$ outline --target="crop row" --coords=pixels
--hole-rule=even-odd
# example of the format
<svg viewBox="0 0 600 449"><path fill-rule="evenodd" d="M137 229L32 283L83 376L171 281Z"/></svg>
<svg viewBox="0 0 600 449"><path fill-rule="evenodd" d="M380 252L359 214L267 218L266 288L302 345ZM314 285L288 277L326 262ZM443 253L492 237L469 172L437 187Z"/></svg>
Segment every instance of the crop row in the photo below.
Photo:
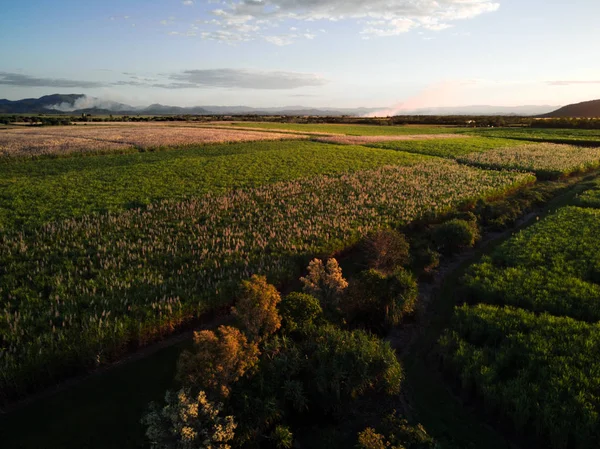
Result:
<svg viewBox="0 0 600 449"><path fill-rule="evenodd" d="M482 129L470 130L469 134L478 135L484 137L490 137L514 139L544 142L550 142L570 144L592 144L596 143L600 144L600 130L576 129L560 129L538 128L500 128L496 129Z"/></svg>
<svg viewBox="0 0 600 449"><path fill-rule="evenodd" d="M169 201L115 214L102 214L50 223L36 230L4 234L0 238L0 391L22 391L29 386L63 375L70 369L104 362L120 351L127 342L143 342L159 334L169 332L184 321L209 309L231 301L231 288L254 273L266 274L275 282L297 272L298 259L304 264L309 255L338 250L369 231L391 224L404 224L424 214L441 212L464 201L499 193L534 179L531 175L479 170L448 161L431 161L408 167L387 167L348 174L299 180L221 194L210 194L183 202Z"/></svg>
<svg viewBox="0 0 600 449"><path fill-rule="evenodd" d="M586 171L600 166L600 147L592 148L546 143L532 145L524 145L508 148L503 148L480 153L473 153L457 158L460 162L485 168L494 169L522 170L535 172L538 177L544 179L555 178L573 173Z"/></svg>

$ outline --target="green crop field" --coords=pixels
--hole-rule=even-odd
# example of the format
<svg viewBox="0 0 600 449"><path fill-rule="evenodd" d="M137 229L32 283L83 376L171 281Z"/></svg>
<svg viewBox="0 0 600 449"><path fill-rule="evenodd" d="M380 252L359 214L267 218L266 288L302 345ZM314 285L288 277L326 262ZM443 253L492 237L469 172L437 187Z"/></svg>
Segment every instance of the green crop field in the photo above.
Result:
<svg viewBox="0 0 600 449"><path fill-rule="evenodd" d="M159 203L146 208L105 215L88 216L51 223L33 231L4 234L0 241L0 257L3 311L1 331L5 349L0 377L3 388L32 383L34 379L62 374L68 365L88 365L98 358L109 358L127 341L142 341L175 326L215 305L228 303L230 288L255 272L281 279L294 272L294 258L344 248L355 236L392 223L405 223L427 212L441 212L461 202L496 194L533 180L530 176L516 173L488 172L458 165L454 161L426 161L413 166L395 166L334 176L324 176L220 194L210 194L183 202L173 201Z"/></svg>
<svg viewBox="0 0 600 449"><path fill-rule="evenodd" d="M456 310L452 329L441 338L440 343L444 365L459 378L464 389L481 397L489 414L506 418L518 433L533 433L541 446L555 449L574 448L578 449L599 447L600 438L598 393L600 389L600 325L547 314L538 315L519 309L481 305L473 307L461 307Z"/></svg>
<svg viewBox="0 0 600 449"><path fill-rule="evenodd" d="M545 142L549 142L569 144L588 144L592 145L600 142L600 130L576 129L533 128L490 128L484 129L468 130L469 133L484 137L506 138Z"/></svg>
<svg viewBox="0 0 600 449"><path fill-rule="evenodd" d="M600 210L595 209L598 190L592 189L575 198L574 203L589 207L565 206L531 227L518 233L468 270L464 278L465 298L469 303L484 303L456 309L453 323L439 341L442 358L447 369L457 377L466 391L476 394L484 403L488 411L502 416L512 423L516 431L535 438L540 445L556 449L598 447L600 440L598 421L600 414L600 367L598 363L600 352L600 247Z"/></svg>
<svg viewBox="0 0 600 449"><path fill-rule="evenodd" d="M447 127L399 125L398 126L356 125L317 124L277 123L273 122L233 122L231 126L272 130L285 130L298 132L313 133L341 134L355 136L380 136L432 134L442 134L455 133L462 130L459 128L451 128Z"/></svg>
<svg viewBox="0 0 600 449"><path fill-rule="evenodd" d="M408 165L423 161L424 157L356 146L329 145L305 141L287 141L199 146L176 150L114 155L33 160L13 159L0 162L0 229L6 230L26 226L33 226L59 219L75 217L95 212L114 212L167 199L184 199L212 192L223 192L233 188L255 187L269 183L313 176L371 169L386 165Z"/></svg>
<svg viewBox="0 0 600 449"><path fill-rule="evenodd" d="M369 147L395 150L452 159L472 153L477 153L500 148L511 147L524 144L509 139L495 138L482 138L475 137L467 139L463 138L451 139L443 139L399 141L394 141L368 144Z"/></svg>

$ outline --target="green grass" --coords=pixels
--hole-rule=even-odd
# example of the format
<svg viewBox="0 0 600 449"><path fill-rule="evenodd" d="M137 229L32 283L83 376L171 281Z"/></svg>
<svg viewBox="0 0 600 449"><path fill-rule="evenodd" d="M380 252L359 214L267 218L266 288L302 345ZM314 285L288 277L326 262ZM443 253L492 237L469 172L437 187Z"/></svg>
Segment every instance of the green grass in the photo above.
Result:
<svg viewBox="0 0 600 449"><path fill-rule="evenodd" d="M513 140L498 138L482 138L474 137L469 139L464 138L450 139L428 140L394 141L369 144L369 147L395 150L419 154L448 158L455 158L472 153L483 152L494 149L515 146L520 144Z"/></svg>
<svg viewBox="0 0 600 449"><path fill-rule="evenodd" d="M55 220L76 217L96 212L114 212L132 207L150 204L165 199L182 199L213 192L223 192L235 188L254 187L275 182L320 175L342 173L375 168L385 165L406 165L422 161L423 157L356 146L331 145L305 141L284 141L200 146L168 151L135 153L131 154L32 160L11 160L0 165L0 229L8 230L20 226L31 227Z"/></svg>
<svg viewBox="0 0 600 449"><path fill-rule="evenodd" d="M309 124L283 123L259 122L234 122L231 126L273 130L285 130L301 132L342 134L354 136L403 135L430 134L454 133L459 132L460 128L449 128L429 126L413 126L409 125L389 126L365 125Z"/></svg>
<svg viewBox="0 0 600 449"><path fill-rule="evenodd" d="M486 128L467 131L471 134L486 137L505 138L545 142L572 144L584 144L591 145L596 144L600 145L600 130L574 129L521 128Z"/></svg>

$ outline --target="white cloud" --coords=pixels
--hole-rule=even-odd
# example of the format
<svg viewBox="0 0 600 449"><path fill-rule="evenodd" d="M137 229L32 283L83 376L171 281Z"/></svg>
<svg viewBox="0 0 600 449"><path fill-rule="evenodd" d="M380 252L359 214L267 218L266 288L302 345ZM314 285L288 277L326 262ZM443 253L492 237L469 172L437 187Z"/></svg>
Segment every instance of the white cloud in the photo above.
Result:
<svg viewBox="0 0 600 449"><path fill-rule="evenodd" d="M226 31L228 36L235 34L241 35L236 40L251 40L259 37L278 45L288 41L280 36L265 35L264 29L276 27L284 21L311 22L323 20L332 21L353 21L362 25L361 33L365 38L397 35L420 28L432 31L439 31L451 27L455 21L475 18L482 14L496 11L500 5L494 0L314 0L234 0L230 3L222 2L222 8L211 11L218 19L211 23L222 31ZM296 38L306 37L300 34Z"/></svg>
<svg viewBox="0 0 600 449"><path fill-rule="evenodd" d="M194 4L194 0L183 0L182 3L183 5L188 6L192 6Z"/></svg>

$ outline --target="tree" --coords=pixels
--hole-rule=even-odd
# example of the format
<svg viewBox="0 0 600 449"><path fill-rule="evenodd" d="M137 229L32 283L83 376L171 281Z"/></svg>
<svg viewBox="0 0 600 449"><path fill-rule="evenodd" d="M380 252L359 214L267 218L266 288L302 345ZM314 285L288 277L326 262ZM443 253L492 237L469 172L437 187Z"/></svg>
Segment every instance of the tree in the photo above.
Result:
<svg viewBox="0 0 600 449"><path fill-rule="evenodd" d="M200 391L196 397L191 394L189 389L183 389L174 394L171 390L167 392L165 397L166 405L161 408L154 403L150 405L150 410L142 419L142 423L146 428L146 436L150 441L152 449L229 449L232 447L228 444L234 437L234 431L236 427L233 416L220 416L223 405L219 403L211 403L204 392Z"/></svg>
<svg viewBox="0 0 600 449"><path fill-rule="evenodd" d="M369 267L380 270L385 272L389 272L400 266L404 266L409 262L410 254L410 247L404 235L396 230L386 229L377 232L366 237L363 243L363 249Z"/></svg>
<svg viewBox="0 0 600 449"><path fill-rule="evenodd" d="M308 275L300 279L304 286L303 288L305 292L320 299L324 305L337 305L342 294L348 286L348 282L344 278L340 267L336 259L332 258L327 261L326 267L320 259L315 259L310 262L308 268Z"/></svg>
<svg viewBox="0 0 600 449"><path fill-rule="evenodd" d="M277 310L277 306L281 299L280 295L274 286L267 283L266 277L254 275L250 280L242 282L242 294L233 310L233 314L238 320L242 328L250 339L254 341L261 341L276 332L281 327L281 319Z"/></svg>
<svg viewBox="0 0 600 449"><path fill-rule="evenodd" d="M280 312L285 328L290 332L311 324L322 315L323 311L318 299L313 296L303 293L293 292L283 299L279 307Z"/></svg>
<svg viewBox="0 0 600 449"><path fill-rule="evenodd" d="M236 328L227 326L220 326L216 332L206 330L194 333L194 352L184 351L179 358L176 379L186 386L204 390L222 397L228 397L230 385L235 382L257 363L260 353L256 343L249 342L244 334Z"/></svg>

